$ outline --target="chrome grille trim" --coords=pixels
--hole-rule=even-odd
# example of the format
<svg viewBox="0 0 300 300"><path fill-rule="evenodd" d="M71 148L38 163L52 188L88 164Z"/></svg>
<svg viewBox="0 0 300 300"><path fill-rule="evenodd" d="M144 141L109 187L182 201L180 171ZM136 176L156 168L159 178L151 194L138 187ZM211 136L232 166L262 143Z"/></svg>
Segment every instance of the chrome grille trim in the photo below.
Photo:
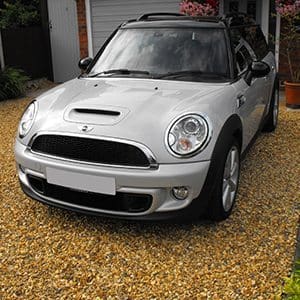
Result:
<svg viewBox="0 0 300 300"><path fill-rule="evenodd" d="M80 134L61 132L43 131L35 134L31 139L26 149L32 153L32 154L47 158L60 160L62 161L82 164L86 165L90 165L108 167L128 169L140 169L144 170L153 169L158 169L158 164L156 159L154 155L149 148L144 145L134 141L122 139L103 136L98 136L87 134ZM81 160L69 159L58 156L46 154L34 151L32 148L32 146L36 138L45 135L54 135L67 137L71 137L88 138L98 140L107 141L126 144L134 146L140 149L144 153L147 158L149 162L149 167L135 166L129 166L113 164L108 164L92 162L82 161Z"/></svg>

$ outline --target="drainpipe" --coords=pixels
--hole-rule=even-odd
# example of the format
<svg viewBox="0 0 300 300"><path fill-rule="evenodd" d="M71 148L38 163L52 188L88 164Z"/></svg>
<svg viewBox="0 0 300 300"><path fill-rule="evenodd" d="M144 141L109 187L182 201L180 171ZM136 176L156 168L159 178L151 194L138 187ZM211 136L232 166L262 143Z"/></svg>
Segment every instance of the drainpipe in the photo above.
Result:
<svg viewBox="0 0 300 300"><path fill-rule="evenodd" d="M1 29L0 31L0 61L1 69L3 70L5 66L4 57L2 42Z"/></svg>
<svg viewBox="0 0 300 300"><path fill-rule="evenodd" d="M279 13L277 13L276 18L276 27L275 44L275 55L277 71L279 70L279 63L280 45L280 41L281 23L281 18Z"/></svg>
<svg viewBox="0 0 300 300"><path fill-rule="evenodd" d="M269 18L271 17L270 14L270 5L269 0L265 1L266 0L262 1L261 8L262 12L261 17L261 24L262 30L266 38L267 43L269 39Z"/></svg>
<svg viewBox="0 0 300 300"><path fill-rule="evenodd" d="M92 24L91 7L90 0L85 0L86 18L87 29L88 45L88 51L89 57L93 58L94 56L93 49L93 45L92 28Z"/></svg>

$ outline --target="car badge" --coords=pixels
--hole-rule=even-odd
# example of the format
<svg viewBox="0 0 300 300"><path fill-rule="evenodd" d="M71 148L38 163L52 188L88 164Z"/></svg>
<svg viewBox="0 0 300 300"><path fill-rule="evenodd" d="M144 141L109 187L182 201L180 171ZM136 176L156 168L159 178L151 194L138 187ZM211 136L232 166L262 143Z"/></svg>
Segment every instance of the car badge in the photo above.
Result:
<svg viewBox="0 0 300 300"><path fill-rule="evenodd" d="M89 132L93 130L94 128L92 126L84 125L80 125L79 128L82 132Z"/></svg>

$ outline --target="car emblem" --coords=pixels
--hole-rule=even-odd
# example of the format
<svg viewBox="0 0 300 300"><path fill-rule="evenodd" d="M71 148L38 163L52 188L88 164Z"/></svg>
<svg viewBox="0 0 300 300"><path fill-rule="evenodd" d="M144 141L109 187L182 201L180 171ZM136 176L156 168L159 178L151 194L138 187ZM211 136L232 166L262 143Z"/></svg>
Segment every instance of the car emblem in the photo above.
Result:
<svg viewBox="0 0 300 300"><path fill-rule="evenodd" d="M84 125L80 125L79 128L82 132L89 132L93 130L94 128L92 126Z"/></svg>

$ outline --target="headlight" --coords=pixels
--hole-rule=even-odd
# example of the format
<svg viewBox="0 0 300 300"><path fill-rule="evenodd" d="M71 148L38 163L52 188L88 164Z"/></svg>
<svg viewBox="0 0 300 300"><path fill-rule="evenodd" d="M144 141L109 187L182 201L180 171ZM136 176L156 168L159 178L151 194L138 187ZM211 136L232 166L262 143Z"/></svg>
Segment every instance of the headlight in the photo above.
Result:
<svg viewBox="0 0 300 300"><path fill-rule="evenodd" d="M168 148L171 152L177 156L190 156L193 154L195 154L204 149L207 144L209 140L210 135L210 130L208 122L205 118L199 115L195 114L189 114L181 117L172 124L171 125L166 135L166 143Z"/></svg>
<svg viewBox="0 0 300 300"><path fill-rule="evenodd" d="M37 105L36 101L33 101L27 108L23 114L19 126L19 134L20 138L22 138L26 136L30 130L32 126L36 115L37 109Z"/></svg>

